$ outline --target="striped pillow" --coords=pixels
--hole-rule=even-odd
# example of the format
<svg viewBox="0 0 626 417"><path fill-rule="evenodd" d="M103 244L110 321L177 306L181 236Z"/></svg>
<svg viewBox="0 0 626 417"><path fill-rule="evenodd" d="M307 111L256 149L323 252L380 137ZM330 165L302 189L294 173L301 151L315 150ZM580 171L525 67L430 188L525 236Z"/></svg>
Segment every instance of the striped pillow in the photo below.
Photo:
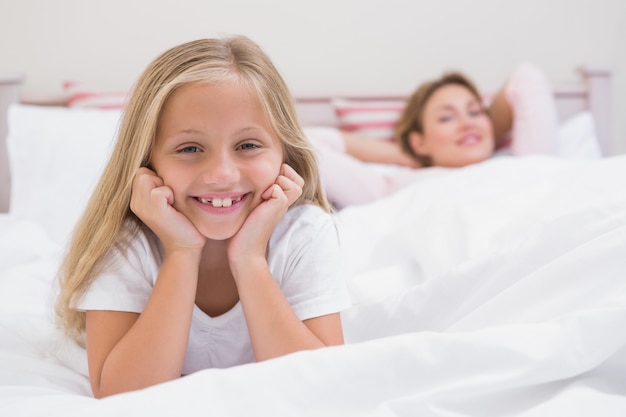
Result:
<svg viewBox="0 0 626 417"><path fill-rule="evenodd" d="M405 104L403 100L370 100L348 99L334 99L332 102L338 121L338 127L342 130L360 135L364 137L381 140L393 140L394 128L400 116Z"/></svg>
<svg viewBox="0 0 626 417"><path fill-rule="evenodd" d="M127 96L127 92L117 91L103 91L94 89L73 81L68 81L63 84L63 88L67 96L67 107L91 108L104 109L123 109Z"/></svg>

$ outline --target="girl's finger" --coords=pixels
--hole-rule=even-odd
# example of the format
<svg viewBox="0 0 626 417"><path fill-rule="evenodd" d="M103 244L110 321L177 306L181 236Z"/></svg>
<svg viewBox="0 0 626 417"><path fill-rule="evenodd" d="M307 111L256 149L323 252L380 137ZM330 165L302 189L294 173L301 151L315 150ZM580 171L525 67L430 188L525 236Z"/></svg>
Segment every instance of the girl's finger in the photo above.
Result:
<svg viewBox="0 0 626 417"><path fill-rule="evenodd" d="M301 195L302 191L302 187L294 181L282 175L277 178L276 183L285 193L289 194L295 192Z"/></svg>
<svg viewBox="0 0 626 417"><path fill-rule="evenodd" d="M284 176L280 175L276 182L276 186L279 187L286 197L288 205L292 204L301 196L303 192L302 187L298 185L293 181Z"/></svg>
<svg viewBox="0 0 626 417"><path fill-rule="evenodd" d="M272 198L278 198L282 192L282 191L281 187L277 184L272 184L262 195L263 200L268 200Z"/></svg>
<svg viewBox="0 0 626 417"><path fill-rule="evenodd" d="M283 164L281 168L281 175L285 176L286 177L292 181L300 187L304 186L304 179L290 166L286 164Z"/></svg>
<svg viewBox="0 0 626 417"><path fill-rule="evenodd" d="M164 201L169 205L172 205L174 202L174 197L171 188L163 186L155 188L151 190L151 198L157 203Z"/></svg>
<svg viewBox="0 0 626 417"><path fill-rule="evenodd" d="M145 184L149 188L153 188L163 186L164 184L163 180L153 171L147 168L143 167L136 172L133 180L134 184Z"/></svg>

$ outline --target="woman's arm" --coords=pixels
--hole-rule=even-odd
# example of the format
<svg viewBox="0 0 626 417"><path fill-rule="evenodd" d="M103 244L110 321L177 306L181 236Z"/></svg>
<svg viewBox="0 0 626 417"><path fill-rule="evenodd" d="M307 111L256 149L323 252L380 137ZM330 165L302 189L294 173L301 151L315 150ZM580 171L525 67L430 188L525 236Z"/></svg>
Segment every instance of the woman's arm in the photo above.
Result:
<svg viewBox="0 0 626 417"><path fill-rule="evenodd" d="M494 125L494 131L497 146L506 138L507 132L511 131L512 140L511 147L513 155L548 154L553 154L556 148L556 139L558 128L558 115L553 90L545 74L537 67L529 63L522 63L513 72L502 89L495 96L492 104L488 110Z"/></svg>
<svg viewBox="0 0 626 417"><path fill-rule="evenodd" d="M496 94L487 109L487 113L492 121L494 132L494 136L496 149L501 147L504 143L513 125L513 111L506 97L506 83Z"/></svg>
<svg viewBox="0 0 626 417"><path fill-rule="evenodd" d="M376 169L369 164L348 153L345 133L335 128L307 128L306 132L307 136L316 149L320 176L326 193L330 201L339 209L351 205L367 203L388 195L393 189L393 179L389 174ZM368 149L372 150L370 142L375 141L368 138L355 137ZM349 137L348 141L353 141Z"/></svg>
<svg viewBox="0 0 626 417"><path fill-rule="evenodd" d="M391 164L416 168L422 167L420 163L414 158L403 151L401 147L394 141L379 140L367 138L352 133L342 132L342 134L345 144L346 153L362 161L376 163Z"/></svg>

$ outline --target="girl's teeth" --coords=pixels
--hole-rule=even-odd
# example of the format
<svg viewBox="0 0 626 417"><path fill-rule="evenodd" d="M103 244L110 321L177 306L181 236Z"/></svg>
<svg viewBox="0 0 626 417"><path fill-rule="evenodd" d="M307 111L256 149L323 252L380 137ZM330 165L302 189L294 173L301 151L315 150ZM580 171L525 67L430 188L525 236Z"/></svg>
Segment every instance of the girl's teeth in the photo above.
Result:
<svg viewBox="0 0 626 417"><path fill-rule="evenodd" d="M227 197L222 199L220 198L213 198L211 202L212 206L217 208L222 207L231 207L233 202L231 198Z"/></svg>

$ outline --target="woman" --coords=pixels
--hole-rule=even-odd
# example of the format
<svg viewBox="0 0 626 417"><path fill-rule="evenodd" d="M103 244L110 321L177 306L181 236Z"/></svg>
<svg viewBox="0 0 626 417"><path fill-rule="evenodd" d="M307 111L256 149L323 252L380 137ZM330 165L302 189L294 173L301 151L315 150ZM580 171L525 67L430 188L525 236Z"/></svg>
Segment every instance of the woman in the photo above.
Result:
<svg viewBox="0 0 626 417"><path fill-rule="evenodd" d="M307 130L308 135L318 150L322 179L329 197L338 208L372 201L394 192L414 181L416 168L429 167L457 168L484 161L492 156L496 150L502 149L515 156L553 153L558 120L552 89L544 74L533 65L525 63L519 66L502 88L498 91L486 109L483 104L483 99L472 81L460 72L446 73L437 79L423 83L409 98L397 123L393 142L365 139L356 135L332 129ZM380 170L368 163L394 164L393 169Z"/></svg>

